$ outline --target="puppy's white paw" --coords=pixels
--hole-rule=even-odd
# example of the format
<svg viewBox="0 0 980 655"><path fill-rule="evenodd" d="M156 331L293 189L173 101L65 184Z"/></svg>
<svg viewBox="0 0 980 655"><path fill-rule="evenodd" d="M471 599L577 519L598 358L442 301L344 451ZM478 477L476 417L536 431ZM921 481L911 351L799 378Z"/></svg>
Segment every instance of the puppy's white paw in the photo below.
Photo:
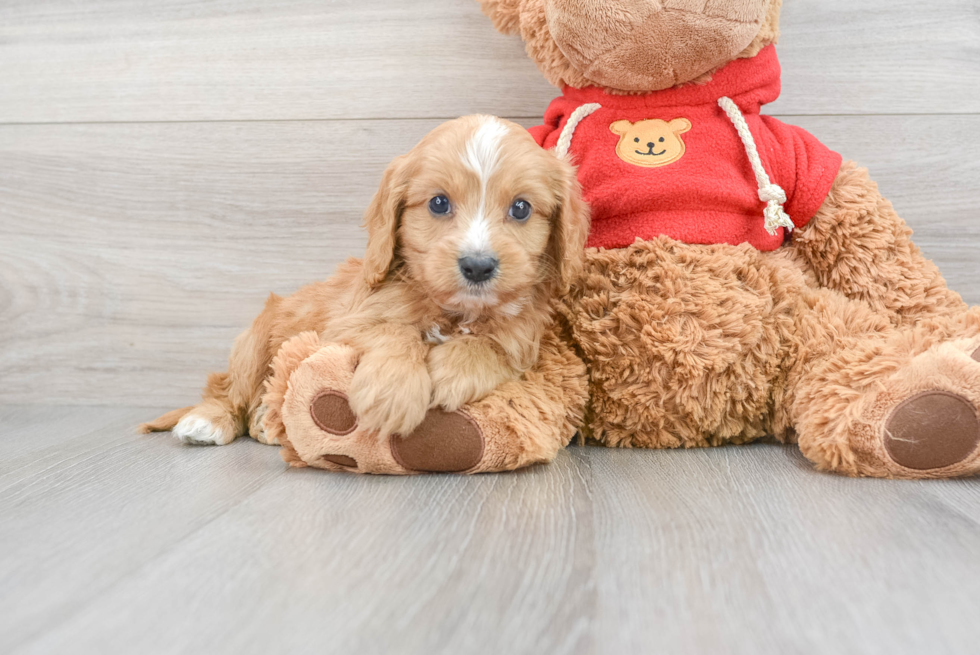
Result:
<svg viewBox="0 0 980 655"><path fill-rule="evenodd" d="M190 414L180 420L171 433L183 443L198 445L225 445L231 442L235 436L231 431L217 427L210 421L201 417Z"/></svg>

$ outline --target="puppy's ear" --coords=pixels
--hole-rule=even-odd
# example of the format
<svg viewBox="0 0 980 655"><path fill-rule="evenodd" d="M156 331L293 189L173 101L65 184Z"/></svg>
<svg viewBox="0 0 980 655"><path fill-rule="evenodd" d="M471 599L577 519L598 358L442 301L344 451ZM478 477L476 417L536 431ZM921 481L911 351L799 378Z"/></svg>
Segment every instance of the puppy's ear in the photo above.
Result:
<svg viewBox="0 0 980 655"><path fill-rule="evenodd" d="M381 183L365 214L364 225L368 231L368 242L363 265L363 273L365 281L370 288L376 287L384 281L391 267L395 254L398 229L403 208L408 181L406 156L400 156L390 163L383 175Z"/></svg>
<svg viewBox="0 0 980 655"><path fill-rule="evenodd" d="M584 263L584 250L590 227L590 216L589 207L582 198L581 189L574 166L560 159L557 164L561 172L555 192L560 202L553 215L549 249L557 274L557 293L566 294L580 274Z"/></svg>
<svg viewBox="0 0 980 655"><path fill-rule="evenodd" d="M520 8L523 0L478 0L481 6L483 13L491 19L495 28L501 33L510 35L518 32L520 25Z"/></svg>

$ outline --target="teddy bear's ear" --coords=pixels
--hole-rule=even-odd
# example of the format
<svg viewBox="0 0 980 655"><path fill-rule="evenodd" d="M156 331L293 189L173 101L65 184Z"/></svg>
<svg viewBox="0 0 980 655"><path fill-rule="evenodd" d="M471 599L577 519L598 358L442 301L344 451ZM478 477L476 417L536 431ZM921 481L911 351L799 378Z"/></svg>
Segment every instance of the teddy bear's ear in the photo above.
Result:
<svg viewBox="0 0 980 655"><path fill-rule="evenodd" d="M476 0L480 3L483 13L491 19L495 28L500 32L504 34L514 34L518 33L520 25L520 7L523 0Z"/></svg>
<svg viewBox="0 0 980 655"><path fill-rule="evenodd" d="M627 120L618 120L609 125L611 131L616 134L621 136L627 133L633 124Z"/></svg>
<svg viewBox="0 0 980 655"><path fill-rule="evenodd" d="M691 122L685 118L677 118L670 121L668 124L669 129L676 134L683 134L690 130L692 126Z"/></svg>

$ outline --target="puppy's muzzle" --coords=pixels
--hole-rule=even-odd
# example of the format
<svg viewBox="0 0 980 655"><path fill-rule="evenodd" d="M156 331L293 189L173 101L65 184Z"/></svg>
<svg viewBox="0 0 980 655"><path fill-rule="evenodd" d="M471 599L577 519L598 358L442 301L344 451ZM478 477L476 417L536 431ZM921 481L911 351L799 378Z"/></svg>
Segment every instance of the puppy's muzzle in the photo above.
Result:
<svg viewBox="0 0 980 655"><path fill-rule="evenodd" d="M458 266L464 278L469 281L475 283L482 283L492 278L496 273L499 263L495 257L485 256L465 256L458 259Z"/></svg>

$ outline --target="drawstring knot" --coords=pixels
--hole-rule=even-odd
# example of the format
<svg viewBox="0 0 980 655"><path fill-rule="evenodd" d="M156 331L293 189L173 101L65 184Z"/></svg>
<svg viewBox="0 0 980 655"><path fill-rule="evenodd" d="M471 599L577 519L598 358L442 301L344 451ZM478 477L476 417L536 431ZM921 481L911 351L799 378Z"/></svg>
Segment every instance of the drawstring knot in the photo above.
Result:
<svg viewBox="0 0 980 655"><path fill-rule="evenodd" d="M785 227L788 231L792 231L794 225L789 217L783 209L783 205L787 200L785 192L780 186L771 183L760 188L758 193L760 200L768 204L764 211L765 222L764 227L770 235L774 235L777 231L779 227Z"/></svg>
<svg viewBox="0 0 980 655"><path fill-rule="evenodd" d="M778 185L771 183L760 188L758 194L761 201L769 203L773 203L774 202L780 205L786 202L787 198L784 190Z"/></svg>
<svg viewBox="0 0 980 655"><path fill-rule="evenodd" d="M719 106L724 110L733 124L742 141L754 173L759 188L758 195L761 201L767 203L764 213L766 231L771 235L775 235L780 227L784 227L789 231L793 230L794 225L791 219L784 210L783 206L787 199L785 191L778 185L772 182L764 168L753 137L740 110L729 97L721 97L718 102Z"/></svg>

